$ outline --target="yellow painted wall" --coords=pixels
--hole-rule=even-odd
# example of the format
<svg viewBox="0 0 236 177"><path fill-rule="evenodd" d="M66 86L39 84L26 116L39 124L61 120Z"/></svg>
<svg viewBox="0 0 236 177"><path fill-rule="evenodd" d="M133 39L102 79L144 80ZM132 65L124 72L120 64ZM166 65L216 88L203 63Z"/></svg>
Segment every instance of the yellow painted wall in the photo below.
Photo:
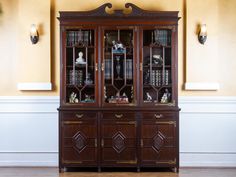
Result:
<svg viewBox="0 0 236 177"><path fill-rule="evenodd" d="M1 54L0 65L0 95L57 95L58 91L46 92L21 91L17 90L17 83L24 82L51 82L51 56L50 13L50 1L46 0L2 0L0 1L2 8L2 14L0 14L0 50ZM31 44L29 33L31 24L35 23L39 28L39 32L40 38L38 43L34 45Z"/></svg>
<svg viewBox="0 0 236 177"><path fill-rule="evenodd" d="M19 69L18 82L50 82L51 80L50 75L51 71L50 69L51 65L50 60L51 59L50 54L50 1L44 0L19 0L18 9L18 28L19 34L18 32L19 44L19 64L18 62ZM31 24L37 24L39 31L39 42L33 46L29 38L29 31Z"/></svg>
<svg viewBox="0 0 236 177"><path fill-rule="evenodd" d="M18 37L18 30L17 32L18 27L18 23L16 19L18 15L18 0L11 0L13 1L3 0L5 1L0 1L3 13L1 14L0 15L0 95L7 95L16 94L16 86L17 80L16 76L18 53L18 42L16 42Z"/></svg>
<svg viewBox="0 0 236 177"><path fill-rule="evenodd" d="M236 84L232 81L235 74L236 62L234 55L236 46L236 24L234 19L236 18L236 0L145 0L147 1L139 0L112 0L108 1L102 0L85 0L87 1L78 0L1 0L3 13L0 17L0 49L1 53L0 64L0 95L59 95L59 23L57 19L58 11L65 11L88 10L96 8L106 2L111 2L114 8L122 8L126 2L131 2L144 9L149 10L167 10L180 11L181 20L179 22L179 95L205 95L236 96ZM18 82L52 82L54 87L53 91L18 91L16 87ZM216 91L197 91L184 91L183 86L186 81L189 82L219 82L220 86L220 90ZM208 28L208 38L205 45L199 44L197 40L197 25L200 23L206 23ZM32 23L40 24L40 40L38 44L32 45L29 39L29 28Z"/></svg>

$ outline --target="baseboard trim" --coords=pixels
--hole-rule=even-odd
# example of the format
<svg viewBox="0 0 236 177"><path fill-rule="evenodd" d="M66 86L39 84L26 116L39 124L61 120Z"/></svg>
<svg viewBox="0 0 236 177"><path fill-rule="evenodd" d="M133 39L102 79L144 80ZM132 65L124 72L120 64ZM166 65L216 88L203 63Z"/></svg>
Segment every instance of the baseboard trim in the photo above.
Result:
<svg viewBox="0 0 236 177"><path fill-rule="evenodd" d="M236 153L209 153L203 152L205 153L180 153L180 166L183 167L236 167Z"/></svg>
<svg viewBox="0 0 236 177"><path fill-rule="evenodd" d="M0 153L0 166L4 167L8 167L15 166L22 167L26 166L33 167L57 167L58 165L58 153L47 152L41 153L43 152L27 153L23 153L25 152L19 153L20 152L14 153L15 152L12 152L8 153Z"/></svg>

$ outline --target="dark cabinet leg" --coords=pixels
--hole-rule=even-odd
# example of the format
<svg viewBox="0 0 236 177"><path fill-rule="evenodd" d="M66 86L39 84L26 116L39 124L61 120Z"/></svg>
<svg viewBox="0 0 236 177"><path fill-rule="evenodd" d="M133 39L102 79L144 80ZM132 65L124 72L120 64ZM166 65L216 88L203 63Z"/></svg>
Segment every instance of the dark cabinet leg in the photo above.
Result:
<svg viewBox="0 0 236 177"><path fill-rule="evenodd" d="M63 167L59 167L59 173L64 173L65 172L65 168Z"/></svg>
<svg viewBox="0 0 236 177"><path fill-rule="evenodd" d="M98 171L100 174L101 171L101 167L98 167Z"/></svg>
<svg viewBox="0 0 236 177"><path fill-rule="evenodd" d="M172 167L172 171L175 173L179 173L179 168L178 167L174 167L173 169Z"/></svg>
<svg viewBox="0 0 236 177"><path fill-rule="evenodd" d="M137 172L140 172L140 167L137 167Z"/></svg>

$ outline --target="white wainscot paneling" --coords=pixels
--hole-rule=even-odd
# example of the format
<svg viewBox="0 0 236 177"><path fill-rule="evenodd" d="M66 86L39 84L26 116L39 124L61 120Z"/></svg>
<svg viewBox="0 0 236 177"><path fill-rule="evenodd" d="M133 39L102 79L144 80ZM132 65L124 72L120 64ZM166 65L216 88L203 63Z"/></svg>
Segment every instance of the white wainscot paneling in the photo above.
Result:
<svg viewBox="0 0 236 177"><path fill-rule="evenodd" d="M180 97L179 101L181 110L180 115L180 166L209 166L232 167L236 167L236 137L235 139L236 131L236 98L228 97Z"/></svg>
<svg viewBox="0 0 236 177"><path fill-rule="evenodd" d="M58 162L58 115L57 110L59 103L59 97L0 97L0 166L57 166Z"/></svg>
<svg viewBox="0 0 236 177"><path fill-rule="evenodd" d="M57 109L59 105L59 98L52 96L48 97L0 97L0 166L58 166L58 114ZM236 97L179 97L179 107L181 108L180 117L180 166L236 166L236 105Z"/></svg>

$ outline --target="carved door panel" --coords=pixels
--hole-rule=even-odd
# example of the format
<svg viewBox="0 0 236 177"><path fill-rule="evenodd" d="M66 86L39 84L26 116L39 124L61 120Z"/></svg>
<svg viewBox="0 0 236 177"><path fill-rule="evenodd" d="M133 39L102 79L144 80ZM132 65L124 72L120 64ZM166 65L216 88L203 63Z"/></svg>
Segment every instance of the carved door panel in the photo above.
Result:
<svg viewBox="0 0 236 177"><path fill-rule="evenodd" d="M175 166L176 164L176 122L171 120L171 121L166 120L164 121L160 121L146 120L142 122L141 131L141 165L144 166Z"/></svg>
<svg viewBox="0 0 236 177"><path fill-rule="evenodd" d="M137 162L136 139L136 122L134 121L118 121L106 120L102 122L101 131L101 160L102 166L136 166Z"/></svg>
<svg viewBox="0 0 236 177"><path fill-rule="evenodd" d="M85 166L83 165L92 166L96 166L97 164L97 126L96 119L89 119L88 117L88 120L74 121L64 121L62 126L63 130L62 132L63 136L62 143L63 147L62 148L62 162L63 164L67 164L71 166Z"/></svg>

